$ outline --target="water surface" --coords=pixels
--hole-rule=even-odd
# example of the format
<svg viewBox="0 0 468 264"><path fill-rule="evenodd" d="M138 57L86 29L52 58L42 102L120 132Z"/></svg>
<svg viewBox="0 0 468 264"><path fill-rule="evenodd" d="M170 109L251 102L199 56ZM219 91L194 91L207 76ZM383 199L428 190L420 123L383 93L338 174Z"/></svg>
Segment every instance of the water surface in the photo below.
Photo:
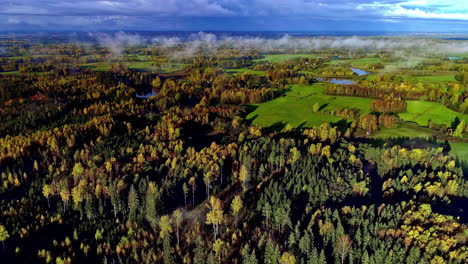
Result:
<svg viewBox="0 0 468 264"><path fill-rule="evenodd" d="M369 74L371 73L360 69L354 68L350 68L352 71L360 76Z"/></svg>
<svg viewBox="0 0 468 264"><path fill-rule="evenodd" d="M356 82L352 80L348 79L336 78L327 78L317 77L316 79L323 82L326 82L334 84L341 84L348 85L355 84Z"/></svg>
<svg viewBox="0 0 468 264"><path fill-rule="evenodd" d="M142 95L136 94L137 99L138 98L147 99L153 96L156 96L157 94L157 92L156 92L152 90L152 91L146 94Z"/></svg>

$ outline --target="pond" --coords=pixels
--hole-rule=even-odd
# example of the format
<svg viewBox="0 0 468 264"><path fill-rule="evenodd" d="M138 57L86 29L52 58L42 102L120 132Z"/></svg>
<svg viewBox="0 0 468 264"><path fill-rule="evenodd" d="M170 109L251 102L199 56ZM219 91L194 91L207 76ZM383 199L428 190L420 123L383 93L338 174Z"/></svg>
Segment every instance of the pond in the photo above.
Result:
<svg viewBox="0 0 468 264"><path fill-rule="evenodd" d="M146 94L142 95L136 94L137 99L138 98L147 99L153 96L156 96L157 94L157 92L156 92L152 90L152 91Z"/></svg>
<svg viewBox="0 0 468 264"><path fill-rule="evenodd" d="M369 74L371 73L360 69L354 68L350 68L352 71L360 76Z"/></svg>
<svg viewBox="0 0 468 264"><path fill-rule="evenodd" d="M458 57L448 57L449 60L460 60L464 58Z"/></svg>
<svg viewBox="0 0 468 264"><path fill-rule="evenodd" d="M322 82L326 82L334 84L341 84L348 85L355 84L356 82L352 80L348 79L336 78L327 78L317 77L316 79Z"/></svg>
<svg viewBox="0 0 468 264"><path fill-rule="evenodd" d="M340 84L349 85L357 83L354 80L342 78L328 78L316 77L316 79L322 82L326 82L334 84ZM350 68L353 72L360 76L361 76L369 74L371 73L360 69L354 68Z"/></svg>

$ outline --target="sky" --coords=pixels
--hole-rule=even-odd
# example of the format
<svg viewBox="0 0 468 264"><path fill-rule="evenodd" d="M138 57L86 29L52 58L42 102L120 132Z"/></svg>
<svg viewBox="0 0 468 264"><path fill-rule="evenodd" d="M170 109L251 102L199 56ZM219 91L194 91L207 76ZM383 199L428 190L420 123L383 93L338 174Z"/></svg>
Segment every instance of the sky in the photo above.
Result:
<svg viewBox="0 0 468 264"><path fill-rule="evenodd" d="M106 30L161 31L306 31L337 31L350 32L355 31L398 32L447 32L468 33L468 0L417 0L413 1L395 0L363 0L359 1L341 0L96 0L1 0L0 11L0 31L102 31Z"/></svg>

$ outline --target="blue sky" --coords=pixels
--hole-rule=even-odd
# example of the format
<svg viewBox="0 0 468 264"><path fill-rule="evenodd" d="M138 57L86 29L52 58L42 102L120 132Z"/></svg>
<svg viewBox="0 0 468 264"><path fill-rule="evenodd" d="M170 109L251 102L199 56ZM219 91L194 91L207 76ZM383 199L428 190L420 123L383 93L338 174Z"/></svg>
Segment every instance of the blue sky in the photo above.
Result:
<svg viewBox="0 0 468 264"><path fill-rule="evenodd" d="M101 0L2 0L0 7L0 31L37 30L65 30L88 31L111 30L145 30L164 31L168 30L189 31L195 30L260 31L379 31L387 32L398 31L423 32L459 32L468 33L468 0L416 0L412 1L396 0L382 0L378 1L368 0L355 1L345 0Z"/></svg>

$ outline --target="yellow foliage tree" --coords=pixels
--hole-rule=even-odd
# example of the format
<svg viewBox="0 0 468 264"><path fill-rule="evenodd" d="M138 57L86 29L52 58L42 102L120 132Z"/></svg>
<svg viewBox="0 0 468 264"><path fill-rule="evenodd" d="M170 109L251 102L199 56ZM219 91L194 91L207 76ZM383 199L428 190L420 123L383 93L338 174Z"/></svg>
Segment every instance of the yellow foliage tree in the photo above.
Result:
<svg viewBox="0 0 468 264"><path fill-rule="evenodd" d="M224 217L223 211L222 204L221 200L213 196L210 199L210 205L207 206L211 209L210 210L207 214L207 218L206 223L208 224L212 224L213 226L213 231L216 239L217 236L219 232L219 225L223 223Z"/></svg>
<svg viewBox="0 0 468 264"><path fill-rule="evenodd" d="M159 222L160 232L160 237L163 238L167 237L172 231L172 221L170 217L166 215L164 216L162 216Z"/></svg>
<svg viewBox="0 0 468 264"><path fill-rule="evenodd" d="M296 262L296 257L295 259L294 255L287 253L289 252L284 252L281 257L280 260L280 264L295 264Z"/></svg>

